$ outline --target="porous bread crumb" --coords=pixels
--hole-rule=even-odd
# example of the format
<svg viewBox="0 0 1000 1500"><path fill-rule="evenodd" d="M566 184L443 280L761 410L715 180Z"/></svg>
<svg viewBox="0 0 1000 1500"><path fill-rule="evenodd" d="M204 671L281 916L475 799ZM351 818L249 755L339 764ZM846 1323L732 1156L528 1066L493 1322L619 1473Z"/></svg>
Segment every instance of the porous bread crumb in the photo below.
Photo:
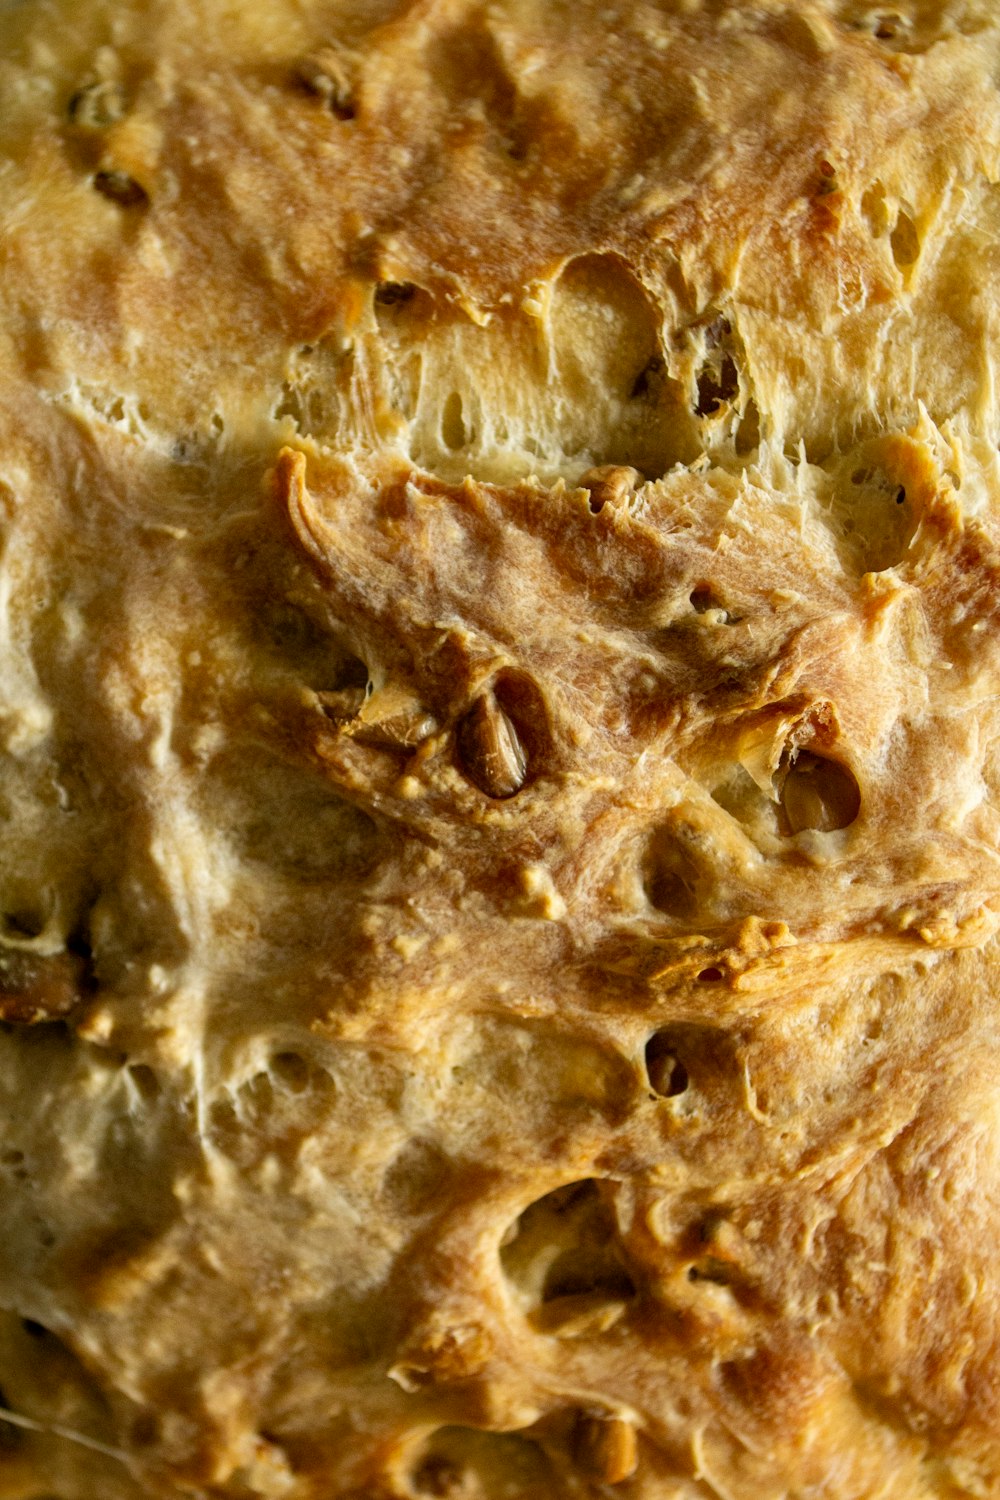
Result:
<svg viewBox="0 0 1000 1500"><path fill-rule="evenodd" d="M1000 1121L996 1085L1000 807L998 275L1000 271L1000 17L990 0L659 0L254 0L25 0L0 6L0 1310L0 1500L554 1500L618 1492L635 1500L946 1500L1000 1494Z"/></svg>

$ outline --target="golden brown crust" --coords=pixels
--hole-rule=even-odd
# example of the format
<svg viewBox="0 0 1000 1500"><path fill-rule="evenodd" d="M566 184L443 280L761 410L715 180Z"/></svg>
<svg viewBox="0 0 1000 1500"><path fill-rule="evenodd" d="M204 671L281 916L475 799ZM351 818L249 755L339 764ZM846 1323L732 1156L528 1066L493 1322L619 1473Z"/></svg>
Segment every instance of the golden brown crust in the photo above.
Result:
<svg viewBox="0 0 1000 1500"><path fill-rule="evenodd" d="M991 0L626 2L374 0L25 4L0 6L0 535L0 1495L7 1500L249 1500L544 1500L615 1492L645 1500L1000 1496L997 1037L1000 846L997 303L1000 30Z"/></svg>

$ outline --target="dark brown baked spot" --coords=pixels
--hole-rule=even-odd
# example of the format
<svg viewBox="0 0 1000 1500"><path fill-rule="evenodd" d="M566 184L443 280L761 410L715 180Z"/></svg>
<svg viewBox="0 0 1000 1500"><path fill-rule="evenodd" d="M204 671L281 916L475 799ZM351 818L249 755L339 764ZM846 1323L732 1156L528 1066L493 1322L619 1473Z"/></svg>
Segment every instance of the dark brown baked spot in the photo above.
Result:
<svg viewBox="0 0 1000 1500"><path fill-rule="evenodd" d="M160 1438L161 1425L156 1413L147 1411L139 1414L132 1423L130 1429L130 1440L137 1447L149 1447Z"/></svg>

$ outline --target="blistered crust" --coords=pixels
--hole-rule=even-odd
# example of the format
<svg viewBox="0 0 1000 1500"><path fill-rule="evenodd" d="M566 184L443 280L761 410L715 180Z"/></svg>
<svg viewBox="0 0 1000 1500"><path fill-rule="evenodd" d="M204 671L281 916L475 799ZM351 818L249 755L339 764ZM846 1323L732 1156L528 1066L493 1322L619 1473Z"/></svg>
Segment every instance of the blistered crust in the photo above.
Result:
<svg viewBox="0 0 1000 1500"><path fill-rule="evenodd" d="M0 8L0 536L0 1496L11 1499L549 1500L614 1492L645 1500L1000 1496L997 1023L1000 473L997 460L998 26L987 0L623 4L370 0L357 4L25 3Z"/></svg>

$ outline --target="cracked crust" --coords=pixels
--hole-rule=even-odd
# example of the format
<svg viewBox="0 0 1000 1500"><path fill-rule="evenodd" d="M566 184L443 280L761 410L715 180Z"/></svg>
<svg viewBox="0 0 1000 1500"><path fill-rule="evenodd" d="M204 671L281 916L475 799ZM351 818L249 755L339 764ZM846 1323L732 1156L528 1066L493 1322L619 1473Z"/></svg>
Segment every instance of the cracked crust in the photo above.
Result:
<svg viewBox="0 0 1000 1500"><path fill-rule="evenodd" d="M556 0L274 0L236 8L214 0L0 4L0 430L0 1496L5 1500L558 1500L612 1493L647 1500L1000 1496L997 1023L1000 808L1000 474L996 401L1000 27L988 0L573 3Z"/></svg>

